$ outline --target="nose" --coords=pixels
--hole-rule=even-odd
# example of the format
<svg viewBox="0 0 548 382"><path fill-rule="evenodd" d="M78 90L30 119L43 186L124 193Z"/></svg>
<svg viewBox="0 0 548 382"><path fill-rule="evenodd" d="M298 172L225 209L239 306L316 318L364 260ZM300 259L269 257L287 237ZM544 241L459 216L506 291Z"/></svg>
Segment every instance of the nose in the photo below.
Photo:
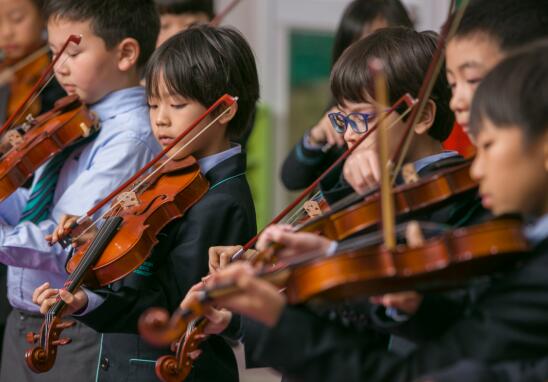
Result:
<svg viewBox="0 0 548 382"><path fill-rule="evenodd" d="M482 180L484 176L484 168L483 170L484 165L483 156L480 149L479 148L471 166L470 171L470 175L474 180L478 182Z"/></svg>
<svg viewBox="0 0 548 382"><path fill-rule="evenodd" d="M60 57L56 64L54 69L55 73L61 76L66 76L70 74L70 70L67 61L67 57L69 56L62 55L64 56Z"/></svg>
<svg viewBox="0 0 548 382"><path fill-rule="evenodd" d="M457 84L454 89L450 101L450 109L455 113L469 110L469 100L468 91L461 85Z"/></svg>
<svg viewBox="0 0 548 382"><path fill-rule="evenodd" d="M0 35L2 39L6 40L10 39L13 35L14 31L14 28L4 21L0 21ZM8 41L3 41L6 42Z"/></svg>
<svg viewBox="0 0 548 382"><path fill-rule="evenodd" d="M161 106L158 106L155 113L155 123L157 127L165 127L169 126L170 122L170 120L167 113L165 108Z"/></svg>
<svg viewBox="0 0 548 382"><path fill-rule="evenodd" d="M344 134L344 139L347 144L352 144L357 140L359 139L359 135L353 131L351 127L349 126L347 126L347 127Z"/></svg>

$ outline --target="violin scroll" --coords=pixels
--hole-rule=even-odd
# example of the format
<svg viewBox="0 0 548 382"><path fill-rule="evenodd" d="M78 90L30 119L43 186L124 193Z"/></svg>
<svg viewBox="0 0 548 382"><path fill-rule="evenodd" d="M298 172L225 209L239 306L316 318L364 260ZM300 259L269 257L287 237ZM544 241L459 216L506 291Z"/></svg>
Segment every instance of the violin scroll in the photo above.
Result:
<svg viewBox="0 0 548 382"><path fill-rule="evenodd" d="M56 358L58 346L63 346L69 344L72 340L69 338L60 338L61 332L66 329L75 325L75 321L61 321L56 316L53 319L45 321L40 330L40 334L29 332L26 337L28 343L34 344L39 343L37 346L26 351L25 356L26 363L30 369L36 373L43 373L49 371L53 366Z"/></svg>
<svg viewBox="0 0 548 382"><path fill-rule="evenodd" d="M207 320L203 319L196 323L195 327L180 338L178 342L174 344L176 349L176 356L168 355L160 357L156 362L155 368L156 376L163 382L181 382L185 380L191 372L193 364L193 360L190 356L190 353L198 349L201 342L205 339L204 330Z"/></svg>

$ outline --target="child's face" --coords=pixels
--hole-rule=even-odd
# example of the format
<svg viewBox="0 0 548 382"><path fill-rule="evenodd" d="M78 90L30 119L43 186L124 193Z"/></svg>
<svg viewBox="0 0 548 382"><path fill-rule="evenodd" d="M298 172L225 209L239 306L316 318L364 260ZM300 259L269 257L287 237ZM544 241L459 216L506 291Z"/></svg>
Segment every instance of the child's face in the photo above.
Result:
<svg viewBox="0 0 548 382"><path fill-rule="evenodd" d="M170 144L207 110L203 105L196 101L185 98L179 95L173 95L169 93L163 81L164 80L160 80L159 87L159 96L148 98L150 120L154 136L163 148ZM217 123L205 131L176 156L181 157L192 154L197 158L201 158L213 154L217 152L216 147L219 137L223 137L225 133L225 128ZM206 119L174 147L170 154L174 154L179 148L185 145L203 129L213 118L209 115Z"/></svg>
<svg viewBox="0 0 548 382"><path fill-rule="evenodd" d="M98 101L111 91L112 84L117 83L119 78L118 58L116 49L107 50L105 42L92 32L88 21L76 22L61 18L53 18L48 23L48 41L53 54L57 54L71 34L83 36L79 45L71 43L67 48L55 67L55 74L58 81L68 94L77 94L84 103L92 104Z"/></svg>
<svg viewBox="0 0 548 382"><path fill-rule="evenodd" d="M548 134L532 143L525 142L522 130L518 127L497 128L492 122L486 119L482 123L482 128L477 137L477 153L471 169L471 176L479 182L482 204L496 215L508 213L518 213L536 216L547 213L548 194L546 191L548 187Z"/></svg>
<svg viewBox="0 0 548 382"><path fill-rule="evenodd" d="M194 24L202 23L206 23L209 21L209 17L204 13L198 13L170 14L164 14L160 16L161 26L156 46L159 46L168 39L174 35L186 29Z"/></svg>
<svg viewBox="0 0 548 382"><path fill-rule="evenodd" d="M491 38L483 34L476 34L469 37L461 37L455 38L449 41L446 52L446 73L448 82L452 90L452 95L450 103L450 107L455 114L456 121L461 125L466 133L468 133L469 117L471 102L476 89L479 83L488 72L504 57L498 43Z"/></svg>
<svg viewBox="0 0 548 382"><path fill-rule="evenodd" d="M38 9L31 0L0 0L0 48L8 59L17 60L24 57L43 44L42 31L44 27L44 23L41 17Z"/></svg>

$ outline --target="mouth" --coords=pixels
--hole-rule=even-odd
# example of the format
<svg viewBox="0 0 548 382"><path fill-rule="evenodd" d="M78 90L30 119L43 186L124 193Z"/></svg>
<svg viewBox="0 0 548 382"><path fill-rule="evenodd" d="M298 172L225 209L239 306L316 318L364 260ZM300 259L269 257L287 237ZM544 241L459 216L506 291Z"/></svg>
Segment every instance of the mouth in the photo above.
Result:
<svg viewBox="0 0 548 382"><path fill-rule="evenodd" d="M69 94L74 94L76 91L76 86L72 84L62 84L63 89Z"/></svg>
<svg viewBox="0 0 548 382"><path fill-rule="evenodd" d="M483 193L480 194L481 200L481 202L484 208L489 209L492 207L492 198L489 194Z"/></svg>
<svg viewBox="0 0 548 382"><path fill-rule="evenodd" d="M159 142L161 146L166 147L171 144L174 140L174 139L175 138L163 135L158 137L158 142Z"/></svg>

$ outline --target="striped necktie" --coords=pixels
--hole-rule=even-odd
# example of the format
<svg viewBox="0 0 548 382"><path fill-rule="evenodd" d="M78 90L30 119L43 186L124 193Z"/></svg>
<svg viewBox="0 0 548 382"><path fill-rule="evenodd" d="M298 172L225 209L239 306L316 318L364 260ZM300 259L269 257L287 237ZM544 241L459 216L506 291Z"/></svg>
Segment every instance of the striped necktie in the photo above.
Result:
<svg viewBox="0 0 548 382"><path fill-rule="evenodd" d="M33 187L29 198L20 218L19 223L29 221L37 224L44 220L48 217L53 200L55 190L61 170L66 160L75 149L95 138L97 134L95 133L66 148L51 159L46 165L40 177Z"/></svg>

